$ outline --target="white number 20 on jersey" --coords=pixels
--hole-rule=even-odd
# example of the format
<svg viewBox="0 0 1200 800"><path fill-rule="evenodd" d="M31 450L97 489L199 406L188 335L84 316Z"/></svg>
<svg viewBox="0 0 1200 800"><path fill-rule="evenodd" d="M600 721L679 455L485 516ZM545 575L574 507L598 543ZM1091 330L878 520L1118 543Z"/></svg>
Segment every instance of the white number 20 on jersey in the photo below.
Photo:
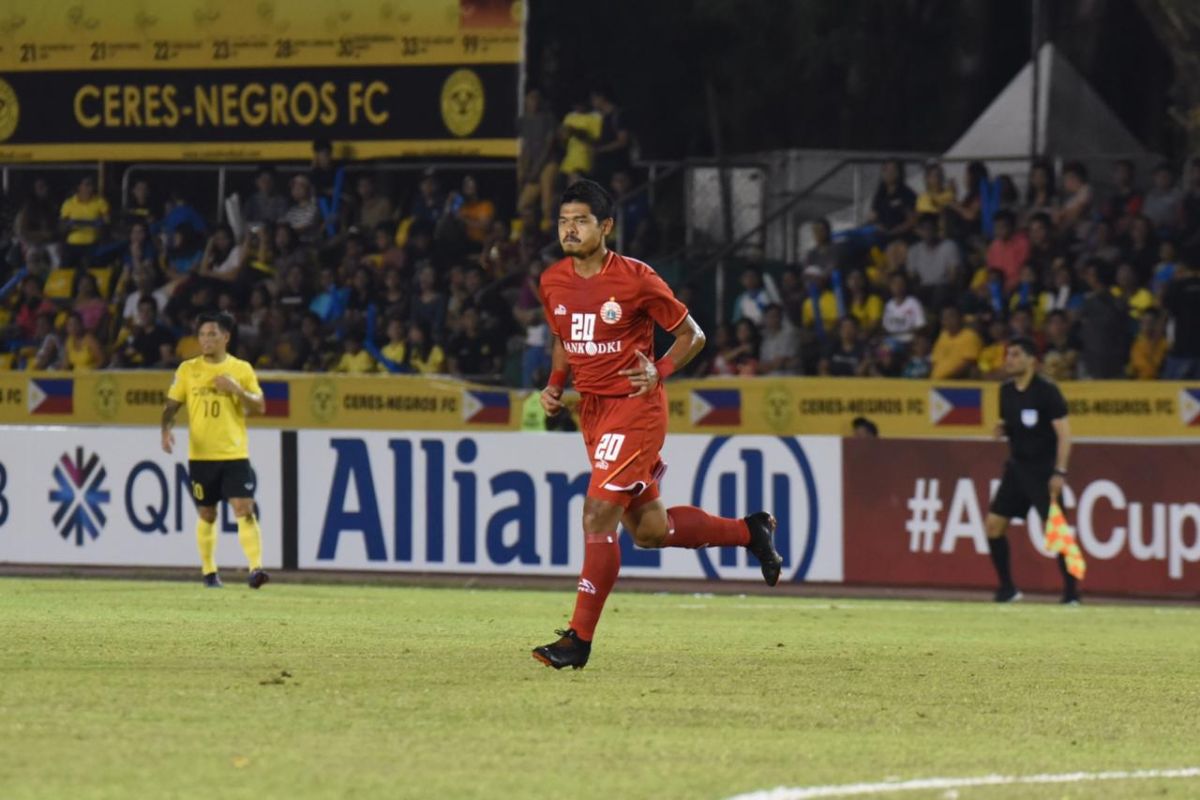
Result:
<svg viewBox="0 0 1200 800"><path fill-rule="evenodd" d="M593 341L596 321L596 314L591 314L573 313L571 324L571 341Z"/></svg>
<svg viewBox="0 0 1200 800"><path fill-rule="evenodd" d="M616 460L619 454L625 438L625 434L613 433L607 433L602 436L595 451L594 460L599 461L606 461L610 462Z"/></svg>

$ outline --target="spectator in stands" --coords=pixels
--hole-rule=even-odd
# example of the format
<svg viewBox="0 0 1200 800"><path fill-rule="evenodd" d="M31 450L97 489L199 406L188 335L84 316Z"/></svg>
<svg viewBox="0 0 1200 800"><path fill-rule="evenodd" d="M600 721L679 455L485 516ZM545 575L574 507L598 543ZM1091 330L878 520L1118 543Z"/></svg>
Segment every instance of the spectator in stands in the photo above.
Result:
<svg viewBox="0 0 1200 800"><path fill-rule="evenodd" d="M1024 205L1025 218L1029 220L1040 217L1051 224L1059 209L1059 198L1057 192L1057 185L1053 165L1046 159L1037 159L1031 166L1028 179Z"/></svg>
<svg viewBox="0 0 1200 800"><path fill-rule="evenodd" d="M310 311L304 314L301 321L301 333L302 339L298 353L300 368L306 371L322 371L326 369L334 358L335 352L333 344L324 334L321 318L316 314Z"/></svg>
<svg viewBox="0 0 1200 800"><path fill-rule="evenodd" d="M879 328L883 311L883 303L879 295L869 289L864 272L860 269L854 269L847 275L844 292L844 305L847 314L854 317L859 324L862 335L868 338L873 337Z"/></svg>
<svg viewBox="0 0 1200 800"><path fill-rule="evenodd" d="M427 223L432 228L440 218L445 207L445 201L441 194L436 174L431 167L424 171L418 186L418 192L413 201L410 211L414 226L418 223Z"/></svg>
<svg viewBox="0 0 1200 800"><path fill-rule="evenodd" d="M888 339L888 345L897 350L904 350L911 342L915 333L926 325L924 308L919 300L909 293L908 279L904 273L898 273L891 276L889 283L890 296L884 308L882 316L882 327Z"/></svg>
<svg viewBox="0 0 1200 800"><path fill-rule="evenodd" d="M735 323L742 319L748 319L757 325L761 324L765 308L772 304L779 304L781 300L777 287L769 275L764 275L758 268L749 267L742 271L741 280L742 291L735 300L732 319Z"/></svg>
<svg viewBox="0 0 1200 800"><path fill-rule="evenodd" d="M377 269L386 270L404 271L407 265L404 250L395 244L395 225L387 221L373 228L372 249L367 258Z"/></svg>
<svg viewBox="0 0 1200 800"><path fill-rule="evenodd" d="M355 374L367 374L377 371L375 359L363 348L363 337L356 327L351 326L346 332L343 339L343 351L337 363L331 371L340 373Z"/></svg>
<svg viewBox="0 0 1200 800"><path fill-rule="evenodd" d="M447 349L449 370L451 374L470 377L475 380L493 380L500 369L503 347L491 338L484 335L478 310L473 307L467 307L461 315L459 332L450 338Z"/></svg>
<svg viewBox="0 0 1200 800"><path fill-rule="evenodd" d="M30 365L33 369L41 371L63 369L66 363L66 352L62 339L55 330L54 323L54 314L49 312L38 315L32 339L34 354L33 360Z"/></svg>
<svg viewBox="0 0 1200 800"><path fill-rule="evenodd" d="M956 199L956 187L953 181L946 181L943 167L939 162L932 160L925 164L924 179L924 191L917 196L915 209L918 215L934 215L936 225L939 215L946 209L951 207Z"/></svg>
<svg viewBox="0 0 1200 800"><path fill-rule="evenodd" d="M1061 235L1073 241L1086 241L1090 233L1094 198L1092 188L1088 181L1088 170L1081 162L1073 161L1066 164L1063 173L1063 187L1064 201L1058 213L1057 225Z"/></svg>
<svg viewBox="0 0 1200 800"><path fill-rule="evenodd" d="M950 207L948 214L950 223L947 227L953 238L964 240L980 234L983 215L983 191L990 183L990 177L986 165L978 161L970 161L966 167L965 188L964 196Z"/></svg>
<svg viewBox="0 0 1200 800"><path fill-rule="evenodd" d="M156 271L158 266L158 252L150 235L148 224L143 221L135 221L129 229L126 251L122 257L122 273L119 281L123 283L131 279L139 269L146 267Z"/></svg>
<svg viewBox="0 0 1200 800"><path fill-rule="evenodd" d="M63 264L79 268L90 266L92 249L101 238L110 220L110 212L108 202L96 193L95 180L89 176L82 178L75 193L62 204L59 215L61 231L65 234L66 244L63 254Z"/></svg>
<svg viewBox="0 0 1200 800"><path fill-rule="evenodd" d="M20 263L26 265L33 261L37 253L44 252L50 265L56 268L61 264L61 249L57 242L59 211L51 197L49 183L43 178L39 177L34 180L32 191L20 208L15 221L14 231L20 251Z"/></svg>
<svg viewBox="0 0 1200 800"><path fill-rule="evenodd" d="M496 214L496 206L491 200L481 197L476 179L470 175L463 177L461 188L462 203L458 205L457 218L472 249L478 251L491 228Z"/></svg>
<svg viewBox="0 0 1200 800"><path fill-rule="evenodd" d="M631 158L630 154L632 139L624 123L622 115L615 103L611 89L604 86L599 86L591 91L590 99L592 108L601 116L600 131L595 143L594 151L594 178L603 185L607 185L616 171L629 169L631 165Z"/></svg>
<svg viewBox="0 0 1200 800"><path fill-rule="evenodd" d="M739 353L736 362L736 374L744 376L752 376L757 374L760 357L761 338L758 326L751 320L745 317L734 324L734 336Z"/></svg>
<svg viewBox="0 0 1200 800"><path fill-rule="evenodd" d="M256 173L255 182L256 191L249 198L242 208L243 217L246 223L257 223L274 225L286 214L288 207L287 200L275 190L275 172L271 166L261 166Z"/></svg>
<svg viewBox="0 0 1200 800"><path fill-rule="evenodd" d="M929 377L932 371L932 364L930 356L931 344L929 335L922 330L914 335L908 357L901 371L902 377L910 379L925 379Z"/></svg>
<svg viewBox="0 0 1200 800"><path fill-rule="evenodd" d="M1113 294L1124 304L1130 316L1136 319L1141 319L1144 313L1156 304L1153 294L1146 288L1138 283L1137 276L1132 265L1127 262L1122 262L1116 270L1116 282L1112 289Z"/></svg>
<svg viewBox="0 0 1200 800"><path fill-rule="evenodd" d="M24 278L20 284L20 294L13 320L13 325L21 341L30 341L34 335L38 317L43 314L55 312L55 308L52 302L44 296L41 283L38 278L31 275Z"/></svg>
<svg viewBox="0 0 1200 800"><path fill-rule="evenodd" d="M616 225L614 235L618 242L625 242L618 247L619 251L636 258L645 257L655 243L652 231L652 218L646 192L630 195L633 188L632 177L627 170L622 169L613 173L610 186L617 211Z"/></svg>
<svg viewBox="0 0 1200 800"><path fill-rule="evenodd" d="M540 298L540 276L544 269L541 260L535 259L529 262L526 275L522 283L514 309L514 315L518 324L524 328L524 347L522 359L522 387L527 388L534 385L531 381L535 372L542 370L548 372L550 366L549 341L549 332L544 310Z"/></svg>
<svg viewBox="0 0 1200 800"><path fill-rule="evenodd" d="M861 377L868 373L870 366L867 349L860 337L860 330L857 320L851 316L846 316L840 319L837 326L837 338L827 343L818 368L820 374L825 376L848 377Z"/></svg>
<svg viewBox="0 0 1200 800"><path fill-rule="evenodd" d="M1015 183L1010 175L1005 174L998 176L995 180L995 188L997 203L995 211L1007 211L1012 213L1015 219L1020 219L1020 196Z"/></svg>
<svg viewBox="0 0 1200 800"><path fill-rule="evenodd" d="M1008 378L1008 373L1005 367L1005 361L1010 335L1009 324L1001 314L993 317L988 328L988 343L983 347L977 360L977 368L980 375L984 380L1004 380Z"/></svg>
<svg viewBox="0 0 1200 800"><path fill-rule="evenodd" d="M825 276L819 267L806 267L803 274L807 296L802 307L802 326L822 339L828 335L832 335L839 312L839 304L834 292L825 287Z"/></svg>
<svg viewBox="0 0 1200 800"><path fill-rule="evenodd" d="M1044 326L1046 346L1042 359L1042 370L1048 377L1057 382L1074 380L1078 377L1079 348L1071 333L1070 323L1067 314L1061 310L1054 310L1048 315Z"/></svg>
<svg viewBox="0 0 1200 800"><path fill-rule="evenodd" d="M332 144L328 139L321 138L314 140L312 146L312 160L308 175L315 196L325 200L327 208L331 206L335 198L337 175L339 167L334 161Z"/></svg>
<svg viewBox="0 0 1200 800"><path fill-rule="evenodd" d="M825 219L816 219L809 225L815 245L805 254L804 267L816 266L827 278L838 266L838 246L833 242L831 227L829 221Z"/></svg>
<svg viewBox="0 0 1200 800"><path fill-rule="evenodd" d="M1180 229L1179 240L1183 245L1192 246L1200 243L1200 156L1196 156L1190 160L1187 168L1180 208Z"/></svg>
<svg viewBox="0 0 1200 800"><path fill-rule="evenodd" d="M148 227L154 223L157 217L155 211L149 182L144 178L137 178L132 184L121 215L121 224L123 229L127 231L136 223L142 223Z"/></svg>
<svg viewBox="0 0 1200 800"><path fill-rule="evenodd" d="M770 304L764 310L763 316L762 339L759 351L758 374L777 375L798 374L800 366L800 345L798 333L792 325L785 319L782 308L779 304Z"/></svg>
<svg viewBox="0 0 1200 800"><path fill-rule="evenodd" d="M200 264L204 256L205 248L203 234L186 223L176 228L171 235L170 245L166 253L166 271L169 294L173 294Z"/></svg>
<svg viewBox="0 0 1200 800"><path fill-rule="evenodd" d="M1170 380L1200 380L1200 272L1197 268L1198 260L1196 251L1188 251L1177 269L1177 276L1167 288L1163 298L1163 306L1171 316L1174 327L1174 341L1163 369L1163 377Z"/></svg>
<svg viewBox="0 0 1200 800"><path fill-rule="evenodd" d="M1004 274L1004 288L1006 292L1012 291L1019 281L1021 268L1027 261L1029 254L1029 243L1025 233L1017 229L1014 215L1008 211L1002 211L995 214L993 218L995 237L987 249L986 257L987 265L990 269L998 269Z"/></svg>
<svg viewBox="0 0 1200 800"><path fill-rule="evenodd" d="M334 323L341 319L346 313L350 292L350 288L339 285L336 271L330 267L323 267L319 274L319 285L321 290L314 298L309 306L309 310L316 314L324 324Z"/></svg>
<svg viewBox="0 0 1200 800"><path fill-rule="evenodd" d="M280 221L290 227L295 233L301 243L314 243L320 238L322 219L315 192L309 176L299 173L290 180L291 205Z"/></svg>
<svg viewBox="0 0 1200 800"><path fill-rule="evenodd" d="M604 119L600 113L588 109L586 104L581 101L574 104L571 112L564 116L559 135L564 147L564 155L558 170L565 176L568 186L581 177L588 177L593 171L595 143L600 139Z"/></svg>
<svg viewBox="0 0 1200 800"><path fill-rule="evenodd" d="M931 214L922 214L917 223L918 241L908 247L906 258L906 272L914 281L923 300L933 305L939 305L947 301L958 279L961 263L958 246L951 240L941 238L937 218Z"/></svg>
<svg viewBox="0 0 1200 800"><path fill-rule="evenodd" d="M517 165L517 179L519 188L518 211L533 210L540 206L540 230L550 231L557 214L555 207L556 197L555 188L558 176L558 164L555 159L558 125L552 113L543 106L543 96L539 89L531 88L526 92L524 113L518 120L519 154Z"/></svg>
<svg viewBox="0 0 1200 800"><path fill-rule="evenodd" d="M223 224L217 227L208 241L201 261L196 271L197 277L219 281L223 283L231 283L237 279L244 262L244 251L241 245L235 243L232 231L228 225Z"/></svg>
<svg viewBox="0 0 1200 800"><path fill-rule="evenodd" d="M115 366L123 368L164 368L173 361L176 338L158 319L159 307L153 296L145 296L138 302L136 319L133 325L123 329L118 336L119 348L115 360Z"/></svg>
<svg viewBox="0 0 1200 800"><path fill-rule="evenodd" d="M1043 277L1049 274L1055 262L1063 255L1055 242L1053 234L1053 224L1051 218L1042 212L1029 218L1028 231L1029 250L1027 260L1035 269L1038 275Z"/></svg>
<svg viewBox="0 0 1200 800"><path fill-rule="evenodd" d="M102 349L95 335L85 327L84 321L79 311L72 311L67 319L64 347L67 364L72 371L87 371L103 368L105 360Z"/></svg>
<svg viewBox="0 0 1200 800"><path fill-rule="evenodd" d="M1010 294L1007 308L1010 312L1020 309L1025 309L1030 311L1034 314L1033 318L1036 324L1040 324L1044 314L1040 306L1042 291L1041 281L1032 265L1026 263L1021 267L1018 282Z"/></svg>
<svg viewBox="0 0 1200 800"><path fill-rule="evenodd" d="M1113 224L1105 219L1099 219L1093 224L1091 235L1088 242L1083 244L1083 249L1077 262L1077 268L1081 270L1088 258L1096 257L1111 265L1115 264L1123 258L1123 252L1115 236ZM1131 220L1125 220L1127 229Z"/></svg>
<svg viewBox="0 0 1200 800"><path fill-rule="evenodd" d="M82 273L77 282L76 291L72 304L72 308L80 317L85 330L92 332L97 331L104 320L107 310L107 303L100 295L99 288L95 277L90 273Z"/></svg>
<svg viewBox="0 0 1200 800"><path fill-rule="evenodd" d="M369 174L362 174L356 180L356 208L352 225L362 231L374 231L380 226L385 226L392 223L395 211L391 200L385 195L379 194L375 178Z"/></svg>
<svg viewBox="0 0 1200 800"><path fill-rule="evenodd" d="M1177 269L1177 263L1178 247L1174 240L1164 239L1159 244L1159 260L1154 269L1149 288L1156 299L1157 304L1161 305L1161 300L1167 286L1173 279Z"/></svg>
<svg viewBox="0 0 1200 800"><path fill-rule="evenodd" d="M135 324L138 316L138 305L144 299L149 299L155 302L157 312L161 313L165 308L169 299L167 291L163 288L156 288L157 273L153 266L143 263L135 270L133 280L135 288L125 298L123 308L122 319L125 325Z"/></svg>
<svg viewBox="0 0 1200 800"><path fill-rule="evenodd" d="M1128 219L1142 213L1143 196L1135 184L1135 165L1130 159L1119 159L1114 163L1113 176L1114 190L1107 200L1104 210L1104 218L1111 223L1117 232L1123 231Z"/></svg>
<svg viewBox="0 0 1200 800"><path fill-rule="evenodd" d="M293 228L284 221L274 227L273 235L274 249L274 258L272 265L277 274L286 275L295 267L301 270L301 274L306 277L311 274L314 264L314 258L311 250L300 243Z"/></svg>
<svg viewBox="0 0 1200 800"><path fill-rule="evenodd" d="M1061 311L1075 316L1081 308L1083 300L1083 293L1076 288L1074 274L1064 258L1059 260L1052 269L1050 287L1043 292L1038 305L1044 319L1048 318L1049 314L1055 311Z"/></svg>
<svg viewBox="0 0 1200 800"><path fill-rule="evenodd" d="M414 320L409 326L403 362L406 371L421 374L443 374L445 370L445 357L443 349L434 342L428 323L423 320Z"/></svg>
<svg viewBox="0 0 1200 800"><path fill-rule="evenodd" d="M972 376L982 347L982 343L978 334L971 328L963 325L962 315L957 307L950 305L942 309L941 316L941 331L934 345L931 358L932 369L931 377L936 380L967 378Z"/></svg>
<svg viewBox="0 0 1200 800"><path fill-rule="evenodd" d="M313 298L303 267L296 265L291 265L283 275L282 284L278 291L277 303L285 312L298 314L309 306Z"/></svg>
<svg viewBox="0 0 1200 800"><path fill-rule="evenodd" d="M1124 375L1128 357L1130 342L1128 317L1123 303L1111 293L1106 273L1107 267L1101 260L1093 259L1085 266L1084 277L1089 289L1084 298L1079 317L1079 339L1081 347L1081 376L1088 379L1118 379Z"/></svg>
<svg viewBox="0 0 1200 800"><path fill-rule="evenodd" d="M1169 236L1174 235L1181 220L1183 197L1183 192L1176 184L1174 172L1168 162L1162 162L1155 167L1152 179L1152 186L1146 194L1141 213L1151 222L1153 230L1160 235Z"/></svg>
<svg viewBox="0 0 1200 800"><path fill-rule="evenodd" d="M1011 312L1009 319L1010 334L1012 339L1027 339L1034 342L1040 352L1044 346L1044 341L1040 332L1035 327L1032 309L1025 305L1018 305Z"/></svg>
<svg viewBox="0 0 1200 800"><path fill-rule="evenodd" d="M872 201L869 219L879 230L880 237L888 241L909 236L914 226L916 219L916 196L904 181L903 164L895 158L884 161L881 171L881 177Z"/></svg>
<svg viewBox="0 0 1200 800"><path fill-rule="evenodd" d="M1139 282L1145 284L1149 283L1158 260L1158 243L1153 224L1145 215L1134 217L1130 224L1128 236L1123 243L1124 259L1133 265Z"/></svg>
<svg viewBox="0 0 1200 800"><path fill-rule="evenodd" d="M414 296L410 319L413 324L423 323L430 343L443 335L446 321L446 296L437 290L435 270L429 265L419 271L417 281L417 292ZM412 338L412 330L410 326L410 342Z"/></svg>
<svg viewBox="0 0 1200 800"><path fill-rule="evenodd" d="M782 272L780 284L781 303L785 313L785 318L795 326L802 325L803 304L806 296L800 271L796 266L789 266Z"/></svg>
<svg viewBox="0 0 1200 800"><path fill-rule="evenodd" d="M1150 308L1141 313L1139 333L1131 347L1129 364L1127 369L1130 377L1139 380L1153 380L1158 377L1166 357L1169 345L1165 335L1165 327L1161 312L1156 308Z"/></svg>

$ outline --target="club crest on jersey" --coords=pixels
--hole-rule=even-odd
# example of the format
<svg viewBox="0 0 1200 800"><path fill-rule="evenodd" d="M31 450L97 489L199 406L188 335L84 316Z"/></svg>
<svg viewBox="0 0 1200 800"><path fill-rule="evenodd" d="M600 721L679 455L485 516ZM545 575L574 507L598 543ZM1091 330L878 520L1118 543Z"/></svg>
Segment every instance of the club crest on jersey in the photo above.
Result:
<svg viewBox="0 0 1200 800"><path fill-rule="evenodd" d="M620 320L622 316L622 310L620 305L615 301L615 297L610 297L610 300L601 305L600 316L603 321L608 324L614 324Z"/></svg>
<svg viewBox="0 0 1200 800"><path fill-rule="evenodd" d="M563 304L558 304L554 310L554 316L562 316L568 314L567 310Z"/></svg>

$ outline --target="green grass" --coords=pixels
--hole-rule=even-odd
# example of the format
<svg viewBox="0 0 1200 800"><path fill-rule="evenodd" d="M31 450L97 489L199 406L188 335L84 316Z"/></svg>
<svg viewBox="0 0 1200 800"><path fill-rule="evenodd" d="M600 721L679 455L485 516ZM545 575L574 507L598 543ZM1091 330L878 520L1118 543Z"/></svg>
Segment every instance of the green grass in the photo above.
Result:
<svg viewBox="0 0 1200 800"><path fill-rule="evenodd" d="M190 583L0 579L0 798L473 798L721 798L755 789L911 778L1200 766L1200 609L1029 605L616 594L611 599L589 668L559 673L537 664L527 652L566 620L572 593L273 584L257 594L231 582L221 593ZM1200 796L1200 780L961 789L962 798ZM944 792L909 792L901 797L945 797Z"/></svg>

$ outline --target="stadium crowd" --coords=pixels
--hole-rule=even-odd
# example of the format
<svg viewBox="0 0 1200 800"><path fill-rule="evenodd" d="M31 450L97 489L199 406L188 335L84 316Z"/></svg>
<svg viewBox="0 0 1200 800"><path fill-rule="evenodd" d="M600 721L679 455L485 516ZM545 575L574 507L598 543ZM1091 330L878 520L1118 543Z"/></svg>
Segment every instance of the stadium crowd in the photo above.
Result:
<svg viewBox="0 0 1200 800"><path fill-rule="evenodd" d="M548 365L548 335L538 294L538 275L558 255L553 223L558 189L586 175L612 188L628 254L646 259L655 253L658 226L643 196L632 195L631 138L609 93L600 89L560 119L546 110L536 89L529 93L521 120L516 202L503 202L481 176L423 172L407 196L363 165L338 164L329 141L314 142L312 164L283 181L275 169L263 166L220 224L200 213L178 188L135 179L116 214L91 177L84 177L64 200L39 176L27 197L8 204L0 272L0 368L25 369L169 368L199 351L192 326L199 312L227 310L239 321L233 351L261 369L450 374L483 381L531 387ZM710 325L709 345L687 375L799 374L990 379L1002 377L1005 343L1013 336L1031 336L1040 348L1046 372L1055 379L1200 378L1200 163L1189 163L1182 181L1163 163L1143 187L1129 161L1114 164L1113 192L1100 196L1083 165L1069 162L1058 176L1049 161L1034 164L1020 193L1010 176L991 177L982 163L971 163L962 189L934 161L926 165L921 193L908 188L900 161L886 162L870 208L870 226L834 235L827 221L812 222L813 246L800 264L770 270L746 268L727 324ZM713 308L696 308L697 286L675 287L702 321L714 319ZM499 211L516 207L511 223Z"/></svg>

